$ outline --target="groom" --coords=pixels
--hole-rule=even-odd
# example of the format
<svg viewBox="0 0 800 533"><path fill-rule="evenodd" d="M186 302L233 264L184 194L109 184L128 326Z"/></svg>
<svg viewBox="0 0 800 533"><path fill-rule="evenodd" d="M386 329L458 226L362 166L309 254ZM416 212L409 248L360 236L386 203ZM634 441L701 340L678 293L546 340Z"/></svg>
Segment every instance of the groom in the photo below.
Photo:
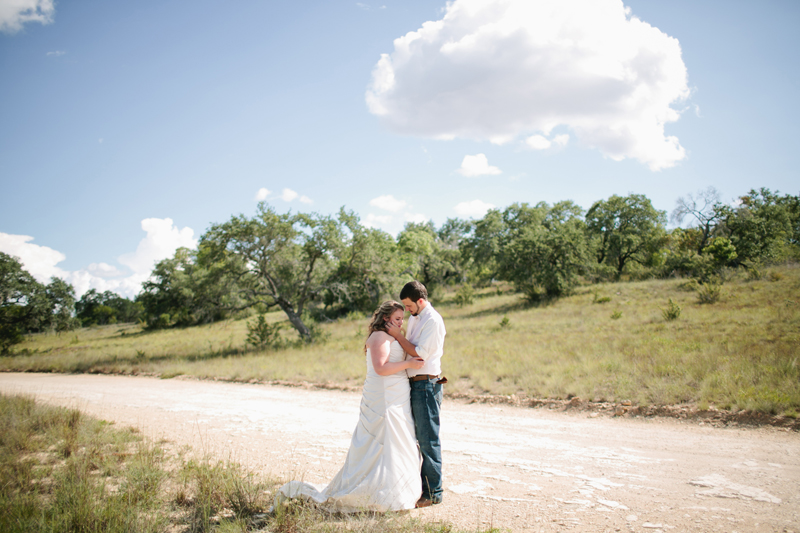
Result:
<svg viewBox="0 0 800 533"><path fill-rule="evenodd" d="M441 384L447 381L440 378L444 339L446 332L442 317L430 304L425 286L417 281L411 281L404 286L400 293L400 298L407 311L411 313L407 329L407 338L403 336L399 328L391 325L387 330L401 345L409 357L419 356L426 362L421 369L407 369L410 382L411 406L415 424L415 429L423 460L421 469L422 487L422 495L415 507L419 508L441 503L443 490L442 479L442 459L439 435L439 416L443 393Z"/></svg>

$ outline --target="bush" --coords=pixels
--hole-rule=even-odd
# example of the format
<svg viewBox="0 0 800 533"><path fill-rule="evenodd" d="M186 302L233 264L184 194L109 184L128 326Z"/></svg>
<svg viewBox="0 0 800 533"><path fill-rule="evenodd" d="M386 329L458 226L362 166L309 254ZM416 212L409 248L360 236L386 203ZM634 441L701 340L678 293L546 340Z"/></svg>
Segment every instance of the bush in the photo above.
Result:
<svg viewBox="0 0 800 533"><path fill-rule="evenodd" d="M681 307L675 303L672 299L669 299L666 309L661 309L663 318L668 321L674 320L680 317L681 313Z"/></svg>
<svg viewBox="0 0 800 533"><path fill-rule="evenodd" d="M611 301L611 297L607 296L599 296L599 294L597 290L595 290L594 295L593 303L597 304L601 304L606 303Z"/></svg>
<svg viewBox="0 0 800 533"><path fill-rule="evenodd" d="M621 311L617 310L616 310L612 313L611 318L613 320L621 319L622 315Z"/></svg>
<svg viewBox="0 0 800 533"><path fill-rule="evenodd" d="M280 323L271 324L266 321L265 315L261 314L255 320L247 322L247 328L248 332L247 339L248 343L257 348L274 347L278 345L280 340L279 333L283 325Z"/></svg>
<svg viewBox="0 0 800 533"><path fill-rule="evenodd" d="M721 289L722 285L719 283L706 283L698 287L697 292L698 302L701 304L712 304L717 302L720 298L722 293Z"/></svg>
<svg viewBox="0 0 800 533"><path fill-rule="evenodd" d="M474 300L474 290L470 284L463 284L458 290L454 298L456 304L461 307L472 304Z"/></svg>

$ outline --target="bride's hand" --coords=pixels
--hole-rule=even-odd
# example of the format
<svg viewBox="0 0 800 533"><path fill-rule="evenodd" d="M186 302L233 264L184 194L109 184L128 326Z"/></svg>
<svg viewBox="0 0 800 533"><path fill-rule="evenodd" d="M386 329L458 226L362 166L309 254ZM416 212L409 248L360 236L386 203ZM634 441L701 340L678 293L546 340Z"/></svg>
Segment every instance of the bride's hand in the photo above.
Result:
<svg viewBox="0 0 800 533"><path fill-rule="evenodd" d="M415 358L409 359L409 368L415 369L419 369L423 367L425 363L425 362L422 358L416 357Z"/></svg>

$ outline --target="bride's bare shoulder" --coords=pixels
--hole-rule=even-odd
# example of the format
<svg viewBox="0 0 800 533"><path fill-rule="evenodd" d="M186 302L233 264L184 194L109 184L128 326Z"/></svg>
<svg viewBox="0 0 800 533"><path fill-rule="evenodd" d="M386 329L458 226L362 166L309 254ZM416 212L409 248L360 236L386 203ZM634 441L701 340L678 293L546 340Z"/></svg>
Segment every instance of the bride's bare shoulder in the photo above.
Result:
<svg viewBox="0 0 800 533"><path fill-rule="evenodd" d="M368 338L366 343L367 347L376 347L393 339L388 333L381 331L374 331Z"/></svg>

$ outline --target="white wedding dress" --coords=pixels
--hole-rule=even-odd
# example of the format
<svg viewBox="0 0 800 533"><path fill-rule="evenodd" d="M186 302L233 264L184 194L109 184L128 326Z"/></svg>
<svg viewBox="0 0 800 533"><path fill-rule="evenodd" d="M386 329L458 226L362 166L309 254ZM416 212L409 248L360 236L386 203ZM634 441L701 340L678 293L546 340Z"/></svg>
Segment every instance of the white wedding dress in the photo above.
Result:
<svg viewBox="0 0 800 533"><path fill-rule="evenodd" d="M332 512L374 511L379 512L413 509L421 494L420 460L410 405L410 387L405 370L388 376L378 376L373 367L369 350L366 355L367 371L360 408L360 416L343 466L328 485L322 488L302 481L292 481L282 486L275 498L275 506L287 498L305 498ZM404 352L398 341L391 341L388 362L401 362L404 358Z"/></svg>

